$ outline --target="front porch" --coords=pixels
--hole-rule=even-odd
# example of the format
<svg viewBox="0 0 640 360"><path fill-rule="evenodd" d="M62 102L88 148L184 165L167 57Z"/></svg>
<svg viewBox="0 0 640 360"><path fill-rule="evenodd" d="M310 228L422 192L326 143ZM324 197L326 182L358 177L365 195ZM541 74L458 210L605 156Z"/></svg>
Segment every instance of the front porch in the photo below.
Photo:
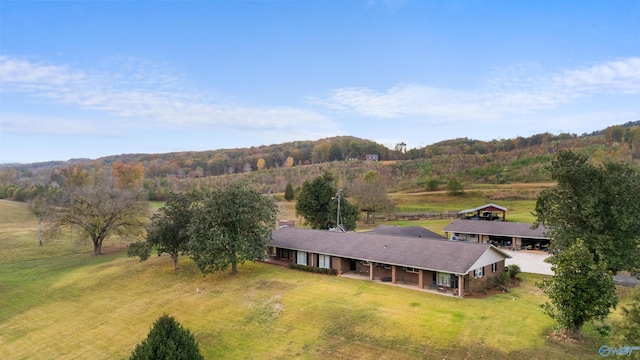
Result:
<svg viewBox="0 0 640 360"><path fill-rule="evenodd" d="M440 287L432 285L422 288L418 287L416 283L408 283L405 281L396 281L395 283L391 281L387 281L388 278L375 278L372 280L370 279L368 274L358 273L352 271L344 273L337 275L346 278L355 279L361 281L368 281L393 286L435 294L452 297L459 297L458 293L456 288L444 287Z"/></svg>
<svg viewBox="0 0 640 360"><path fill-rule="evenodd" d="M395 282L392 276L385 276L386 274L374 270L374 275L372 279L369 272L362 269L359 270L338 271L338 276L354 279L362 281L367 281L400 287L413 290L417 290L429 293L453 297L459 297L458 288L443 285L439 285L435 282L433 282L429 285L420 287L418 281L410 281L418 279L408 278L400 275L395 278ZM264 259L263 262L269 264L288 268L290 264L295 263L286 257L285 259L273 256L271 256Z"/></svg>

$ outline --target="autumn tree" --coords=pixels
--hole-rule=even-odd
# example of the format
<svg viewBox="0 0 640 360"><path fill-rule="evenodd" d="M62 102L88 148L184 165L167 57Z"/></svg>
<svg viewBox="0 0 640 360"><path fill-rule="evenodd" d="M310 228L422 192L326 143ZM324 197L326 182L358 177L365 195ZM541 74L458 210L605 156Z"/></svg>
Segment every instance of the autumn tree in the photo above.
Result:
<svg viewBox="0 0 640 360"><path fill-rule="evenodd" d="M149 360L164 359L187 360L205 360L200 351L197 342L189 330L185 328L174 318L165 314L156 320L146 339L136 346L129 360Z"/></svg>
<svg viewBox="0 0 640 360"><path fill-rule="evenodd" d="M353 183L350 188L349 193L353 197L358 208L367 213L366 223L370 223L370 215L380 211L391 211L394 206L393 202L386 193L384 179L378 172L372 171L368 171L360 180Z"/></svg>
<svg viewBox="0 0 640 360"><path fill-rule="evenodd" d="M100 255L104 240L111 235L130 236L143 236L148 214L148 203L139 190L121 189L115 188L110 180L97 171L93 176L86 177L91 179L90 184L78 185L68 184L63 188L50 208L52 229L58 231L69 228L77 231L80 236L91 239L94 249L94 255Z"/></svg>
<svg viewBox="0 0 640 360"><path fill-rule="evenodd" d="M272 231L275 227L277 212L277 205L271 197L264 196L242 183L234 183L228 187L212 191L204 192L194 208L189 226L189 255L204 274L226 270L230 265L232 274L237 273L237 265L249 260L263 259L266 249L270 241Z"/></svg>
<svg viewBox="0 0 640 360"><path fill-rule="evenodd" d="M265 158L261 158L259 159L258 159L256 164L257 170L263 170L265 168L266 162L264 159Z"/></svg>
<svg viewBox="0 0 640 360"><path fill-rule="evenodd" d="M178 269L178 260L179 254L187 251L187 246L189 239L188 228L191 221L193 204L198 200L198 193L192 191L191 193L179 194L172 193L169 199L164 206L159 209L157 213L152 216L151 225L147 233L146 242L129 244L128 251L129 256L138 256L142 261L146 260L149 256L151 249L155 248L159 256L165 253L169 254L173 262L174 269Z"/></svg>
<svg viewBox="0 0 640 360"><path fill-rule="evenodd" d="M583 325L587 322L593 320L603 320L618 303L612 276L607 270L604 262L596 263L593 255L581 240L546 260L552 264L551 268L555 276L538 284L545 294L549 297L550 301L544 304L543 308L548 315L557 320L560 324L572 338L579 338Z"/></svg>
<svg viewBox="0 0 640 360"><path fill-rule="evenodd" d="M283 167L293 167L294 163L294 158L290 156L288 156L284 163Z"/></svg>
<svg viewBox="0 0 640 360"><path fill-rule="evenodd" d="M115 183L115 187L119 189L133 189L141 186L142 181L144 178L144 167L141 163L133 164L128 164L121 162L116 162L112 164L112 172Z"/></svg>
<svg viewBox="0 0 640 360"><path fill-rule="evenodd" d="M93 180L92 175L89 171L85 170L83 164L77 164L75 165L71 165L65 168L63 168L60 170L62 183L58 185L65 186L75 186L77 187L91 184Z"/></svg>

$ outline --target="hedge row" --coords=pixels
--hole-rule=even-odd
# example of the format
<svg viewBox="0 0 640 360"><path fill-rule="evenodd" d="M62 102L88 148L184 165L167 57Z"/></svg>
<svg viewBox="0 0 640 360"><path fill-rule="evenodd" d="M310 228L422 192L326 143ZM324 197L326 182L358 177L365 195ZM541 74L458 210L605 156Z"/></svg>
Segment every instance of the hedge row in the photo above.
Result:
<svg viewBox="0 0 640 360"><path fill-rule="evenodd" d="M320 268L303 265L299 264L294 264L293 263L289 264L290 269L295 269L304 271L308 272L324 274L336 275L337 273L338 272L334 269L328 268Z"/></svg>

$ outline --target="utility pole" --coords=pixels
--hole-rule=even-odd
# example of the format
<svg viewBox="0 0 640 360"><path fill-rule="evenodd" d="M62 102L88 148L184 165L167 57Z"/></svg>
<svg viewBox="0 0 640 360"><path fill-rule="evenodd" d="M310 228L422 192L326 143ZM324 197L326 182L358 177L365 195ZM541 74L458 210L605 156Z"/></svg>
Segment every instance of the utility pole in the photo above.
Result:
<svg viewBox="0 0 640 360"><path fill-rule="evenodd" d="M342 231L343 227L341 225L341 214L340 205L341 189L339 189L334 199L337 199L337 206L336 225L336 231Z"/></svg>

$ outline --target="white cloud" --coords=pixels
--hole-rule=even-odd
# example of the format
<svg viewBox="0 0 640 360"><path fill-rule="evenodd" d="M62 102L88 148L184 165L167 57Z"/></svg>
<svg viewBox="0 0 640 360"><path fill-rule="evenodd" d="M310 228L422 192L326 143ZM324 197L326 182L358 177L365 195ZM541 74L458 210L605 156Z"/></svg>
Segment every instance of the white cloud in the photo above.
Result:
<svg viewBox="0 0 640 360"><path fill-rule="evenodd" d="M111 118L129 119L129 125L141 125L194 127L261 130L268 129L290 129L296 127L310 128L324 132L334 130L337 126L324 116L308 110L291 107L254 107L237 105L219 101L208 95L185 87L182 80L150 64L137 61L128 61L116 72L83 71L64 66L49 65L0 55L0 79L2 93L21 93L37 98L45 98L55 104L64 104L86 111L96 111L105 113ZM26 128L13 120L8 129ZM25 118L13 117L27 123L33 123L38 118L32 118L27 122ZM40 129L54 129L41 123ZM93 126L98 124L94 121L83 125ZM79 125L83 124L83 120L73 120ZM55 122L66 123L58 118Z"/></svg>
<svg viewBox="0 0 640 360"><path fill-rule="evenodd" d="M381 118L426 117L432 122L452 122L462 120L473 120L496 119L509 114L528 114L541 109L549 109L586 97L608 94L640 94L640 58L630 58L622 60L613 61L551 75L526 73L522 67L514 74L511 70L488 81L485 89L465 90L438 88L417 84L398 85L384 92L361 87L357 88L344 88L331 91L325 99L310 99L316 104L320 104L334 110L350 112L365 116Z"/></svg>
<svg viewBox="0 0 640 360"><path fill-rule="evenodd" d="M0 126L0 130L5 133L24 134L39 134L68 135L79 136L92 135L112 137L118 137L122 136L119 130L122 124L112 120L99 123L67 118L57 117L46 117L7 113L3 113Z"/></svg>

